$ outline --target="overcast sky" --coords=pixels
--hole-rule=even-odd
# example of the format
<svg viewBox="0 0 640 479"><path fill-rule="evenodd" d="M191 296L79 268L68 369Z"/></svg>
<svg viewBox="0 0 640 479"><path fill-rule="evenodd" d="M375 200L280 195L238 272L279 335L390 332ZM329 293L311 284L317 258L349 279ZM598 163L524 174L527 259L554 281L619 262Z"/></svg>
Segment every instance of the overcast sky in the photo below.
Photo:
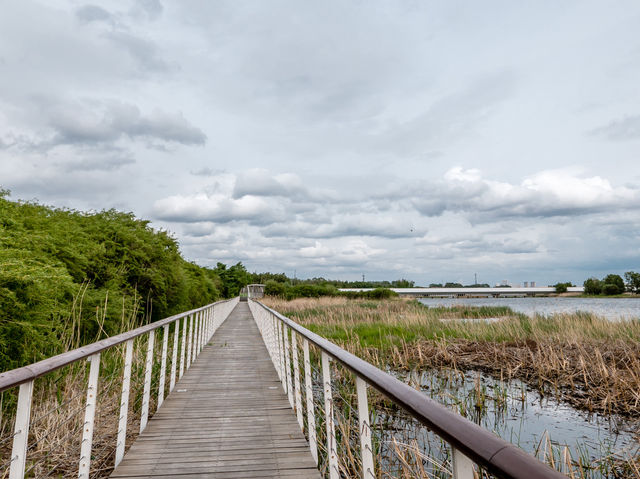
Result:
<svg viewBox="0 0 640 479"><path fill-rule="evenodd" d="M2 2L0 17L0 186L12 190L12 197L83 210L113 208L130 211L175 234L186 257L202 265L242 261L249 270L346 279L410 279L419 284L444 281L479 282L582 282L587 276L640 269L640 1L490 1L258 1L152 0L100 2L15 0Z"/></svg>

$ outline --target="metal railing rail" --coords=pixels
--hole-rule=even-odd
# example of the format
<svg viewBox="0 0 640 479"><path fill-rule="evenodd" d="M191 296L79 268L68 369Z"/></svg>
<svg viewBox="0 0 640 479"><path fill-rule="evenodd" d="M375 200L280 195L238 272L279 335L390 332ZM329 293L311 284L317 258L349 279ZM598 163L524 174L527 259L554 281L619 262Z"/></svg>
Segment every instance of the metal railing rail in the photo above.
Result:
<svg viewBox="0 0 640 479"><path fill-rule="evenodd" d="M122 461L125 449L134 339L143 335L148 334L145 364L144 387L141 406L140 433L145 429L150 414L151 378L154 361L160 359L160 374L156 405L156 410L163 404L167 372L166 368L170 326L175 323L169 387L170 392L220 326L224 322L238 302L238 297L190 310L132 330L41 361L27 366L5 372L0 374L0 392L19 386L17 406L9 470L9 479L23 479L25 472L34 380L58 369L84 359L90 360L90 365L78 471L78 478L89 478L94 424L98 392L100 353L125 342L125 347L115 460L115 467ZM154 341L155 331L163 327L162 350L160 358L154 358ZM180 346L179 368L177 367L179 342ZM180 322L182 322L182 337L180 342Z"/></svg>
<svg viewBox="0 0 640 479"><path fill-rule="evenodd" d="M330 479L339 479L339 475L331 383L330 359L338 361L355 375L363 479L376 478L371 443L371 432L367 396L367 385L372 386L406 412L450 444L452 452L453 479L474 479L474 462L498 477L508 479L552 478L557 479L566 477L516 446L496 436L492 433L448 409L417 390L305 328L258 301L250 300L249 305L292 407L296 411L301 428L304 432L299 365L297 359L297 336L302 341L309 443L312 455L318 465L318 450L313 402L309 353L309 342L320 350L321 357L325 421ZM291 357L289 350L293 348L293 383L291 379Z"/></svg>

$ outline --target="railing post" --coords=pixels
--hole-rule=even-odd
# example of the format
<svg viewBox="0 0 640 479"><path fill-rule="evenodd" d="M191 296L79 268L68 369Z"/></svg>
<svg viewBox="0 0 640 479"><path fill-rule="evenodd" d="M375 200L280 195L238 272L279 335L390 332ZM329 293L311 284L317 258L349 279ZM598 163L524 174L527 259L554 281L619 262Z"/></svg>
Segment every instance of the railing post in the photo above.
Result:
<svg viewBox="0 0 640 479"><path fill-rule="evenodd" d="M335 427L333 413L333 406L331 382L331 375L329 361L329 357L323 350L321 355L325 410L325 418L327 442L327 453L329 464L329 475L330 479L339 479L339 474L337 454L337 448L335 432Z"/></svg>
<svg viewBox="0 0 640 479"><path fill-rule="evenodd" d="M165 385L166 367L167 355L168 347L169 329L169 325L165 325L163 328L163 338L161 358L161 366L159 382L158 393L158 398L157 403L156 410L160 408L164 400Z"/></svg>
<svg viewBox="0 0 640 479"><path fill-rule="evenodd" d="M187 353L186 369L188 370L192 361L192 347L193 329L194 315L190 315L188 328Z"/></svg>
<svg viewBox="0 0 640 479"><path fill-rule="evenodd" d="M192 362L195 361L199 353L199 338L201 318L201 313L197 311L196 316L194 327L193 351Z"/></svg>
<svg viewBox="0 0 640 479"><path fill-rule="evenodd" d="M153 360L154 344L154 334L155 330L150 330L148 337L148 345L146 359L145 374L141 416L140 425L140 433L142 433L146 427L148 419L150 398L151 380Z"/></svg>
<svg viewBox="0 0 640 479"><path fill-rule="evenodd" d="M303 414L302 409L302 396L300 386L300 380L299 363L297 341L296 334L292 329L291 334L291 342L294 370L294 379L295 401L295 406L297 417L301 430L304 430Z"/></svg>
<svg viewBox="0 0 640 479"><path fill-rule="evenodd" d="M358 405L359 426L361 450L362 468L362 475L363 479L376 478L375 474L372 450L371 441L371 431L368 406L367 391L367 383L356 375L356 385Z"/></svg>
<svg viewBox="0 0 640 479"><path fill-rule="evenodd" d="M187 334L188 316L185 316L183 322L183 330L181 347L180 366L179 375L180 379L183 376L185 367L186 343L187 343Z"/></svg>
<svg viewBox="0 0 640 479"><path fill-rule="evenodd" d="M30 421L30 416L34 382L32 380L20 385L14 430L14 435L11 456L11 461L9 479L20 479L24 478Z"/></svg>
<svg viewBox="0 0 640 479"><path fill-rule="evenodd" d="M311 368L308 339L304 338L303 341L303 356L305 375L305 388L307 411L307 417L309 441L312 456L317 466L318 462L317 441L315 420L314 403L311 374Z"/></svg>
<svg viewBox="0 0 640 479"><path fill-rule="evenodd" d="M179 330L180 318L174 322L174 338L172 352L172 359L170 380L169 393L173 390L176 381L177 363L177 354L179 343Z"/></svg>
<svg viewBox="0 0 640 479"><path fill-rule="evenodd" d="M116 449L115 468L121 462L124 456L126 441L127 426L130 389L131 371L132 367L133 339L128 339L125 344L125 358L123 376L121 400Z"/></svg>
<svg viewBox="0 0 640 479"><path fill-rule="evenodd" d="M289 337L289 327L283 324L284 341L285 353L285 369L287 385L287 393L290 404L293 409L294 407L294 400L292 383L291 372L291 359Z"/></svg>
<svg viewBox="0 0 640 479"><path fill-rule="evenodd" d="M79 471L78 475L79 479L88 479L90 470L94 422L98 390L98 382L100 362L100 353L96 353L89 357L90 364L90 368L87 392L87 398L85 410L85 416L83 426L83 432L81 446L81 451L79 465Z"/></svg>
<svg viewBox="0 0 640 479"><path fill-rule="evenodd" d="M466 456L452 445L452 457L453 479L474 479L474 473L473 462Z"/></svg>
<svg viewBox="0 0 640 479"><path fill-rule="evenodd" d="M283 366L282 353L283 348L282 341L282 337L280 325L280 322L274 315L273 320L276 326L277 344L277 372L283 386L283 389L286 394L286 382L283 378L284 370Z"/></svg>

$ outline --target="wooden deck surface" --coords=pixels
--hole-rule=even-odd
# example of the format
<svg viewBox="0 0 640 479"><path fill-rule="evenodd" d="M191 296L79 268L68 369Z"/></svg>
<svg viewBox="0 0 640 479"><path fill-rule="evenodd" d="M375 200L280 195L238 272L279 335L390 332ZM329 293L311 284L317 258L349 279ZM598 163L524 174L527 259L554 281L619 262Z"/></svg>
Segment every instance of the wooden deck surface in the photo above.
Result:
<svg viewBox="0 0 640 479"><path fill-rule="evenodd" d="M306 441L279 381L246 302L241 301L179 382L112 474L112 478L180 478L189 479L212 478L320 478Z"/></svg>

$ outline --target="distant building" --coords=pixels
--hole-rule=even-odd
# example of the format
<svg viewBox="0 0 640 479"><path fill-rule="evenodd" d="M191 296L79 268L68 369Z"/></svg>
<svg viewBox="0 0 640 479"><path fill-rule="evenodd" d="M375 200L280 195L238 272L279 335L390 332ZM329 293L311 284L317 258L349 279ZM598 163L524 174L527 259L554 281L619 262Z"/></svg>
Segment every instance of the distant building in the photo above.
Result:
<svg viewBox="0 0 640 479"><path fill-rule="evenodd" d="M524 288L528 288L529 287L529 283L528 281L524 281L523 286Z"/></svg>
<svg viewBox="0 0 640 479"><path fill-rule="evenodd" d="M530 284L532 288L535 288L536 287L536 283L535 281L531 281Z"/></svg>

